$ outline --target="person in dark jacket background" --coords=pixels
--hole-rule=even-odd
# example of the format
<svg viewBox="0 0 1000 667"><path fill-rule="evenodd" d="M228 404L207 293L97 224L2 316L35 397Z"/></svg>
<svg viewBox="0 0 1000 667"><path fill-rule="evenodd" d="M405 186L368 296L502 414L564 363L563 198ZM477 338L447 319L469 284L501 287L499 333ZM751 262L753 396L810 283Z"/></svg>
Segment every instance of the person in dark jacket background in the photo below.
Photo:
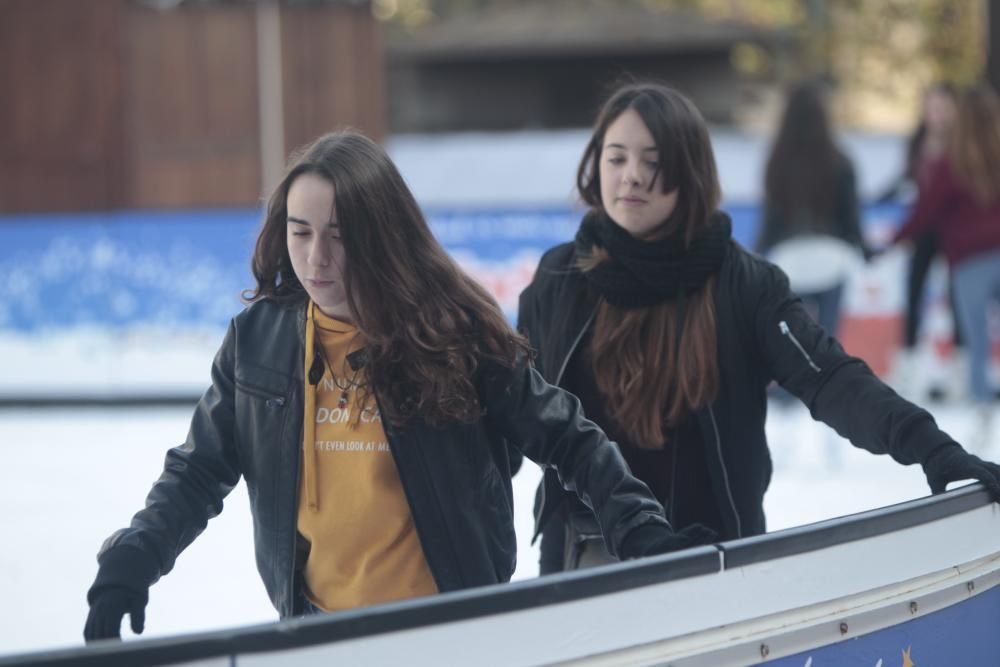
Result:
<svg viewBox="0 0 1000 667"><path fill-rule="evenodd" d="M400 174L382 149L358 133L335 133L319 138L296 159L270 199L252 263L257 286L246 298L252 304L233 320L212 366L212 383L197 406L186 442L167 453L164 469L130 526L114 533L100 548L98 575L87 595L90 609L83 634L87 640L117 637L126 612L135 632L142 632L149 588L221 510L224 498L243 476L249 491L258 569L279 616L344 609L510 580L516 555L509 446L558 471L564 486L601 516L600 529L616 557L629 558L681 548L715 537L705 529L676 534L665 520L662 506L629 471L617 448L582 413L574 396L545 382L528 363L528 343L510 327L493 298L455 265L435 239Z"/></svg>
<svg viewBox="0 0 1000 667"><path fill-rule="evenodd" d="M588 208L574 241L548 250L519 302L519 325L537 351L536 366L548 381L578 394L587 415L614 437L634 474L647 483L666 508L672 526L705 525L727 540L766 532L763 498L773 472L765 434L766 388L773 379L808 406L812 414L857 446L877 454L888 454L902 464L921 464L933 493L942 492L950 481L978 479L1000 498L1000 467L970 454L939 428L930 414L896 395L859 359L852 357L810 317L779 268L744 249L731 238L730 219L719 209L720 187L707 128L698 110L680 93L659 84L632 84L619 89L603 106L579 167L576 183ZM540 571L544 574L608 561L608 556L591 512L562 491L555 474L546 470L536 497L536 532L542 535Z"/></svg>
<svg viewBox="0 0 1000 667"><path fill-rule="evenodd" d="M862 235L855 171L851 161L837 146L831 126L824 94L818 84L803 82L792 88L767 162L764 184L763 218L757 249L786 272L792 289L813 312L818 323L833 336L837 334L844 288L852 269L869 253Z"/></svg>

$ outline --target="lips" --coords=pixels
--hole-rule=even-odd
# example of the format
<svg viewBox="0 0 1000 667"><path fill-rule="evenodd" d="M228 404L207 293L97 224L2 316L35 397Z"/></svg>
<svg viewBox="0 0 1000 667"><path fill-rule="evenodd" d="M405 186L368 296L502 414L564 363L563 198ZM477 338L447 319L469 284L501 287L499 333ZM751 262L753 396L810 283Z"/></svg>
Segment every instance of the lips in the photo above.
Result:
<svg viewBox="0 0 1000 667"><path fill-rule="evenodd" d="M314 287L320 288L329 287L335 284L335 280L322 280L310 278L306 279L306 283Z"/></svg>
<svg viewBox="0 0 1000 667"><path fill-rule="evenodd" d="M626 206L637 206L642 205L648 203L644 199L637 197L631 196L619 197L619 202Z"/></svg>

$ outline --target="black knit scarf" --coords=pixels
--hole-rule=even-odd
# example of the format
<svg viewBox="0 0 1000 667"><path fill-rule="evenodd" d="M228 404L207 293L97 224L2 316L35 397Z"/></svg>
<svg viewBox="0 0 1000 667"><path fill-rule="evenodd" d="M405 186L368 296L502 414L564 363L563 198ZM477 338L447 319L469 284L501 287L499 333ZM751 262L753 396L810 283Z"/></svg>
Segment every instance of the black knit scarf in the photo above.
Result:
<svg viewBox="0 0 1000 667"><path fill-rule="evenodd" d="M602 212L592 211L585 216L576 235L575 242L578 254L589 257L594 246L606 249L611 259L584 273L589 282L612 305L626 309L634 309L648 307L669 299L687 296L700 288L710 277L718 272L731 236L731 221L725 213L717 212L712 215L707 225L699 231L687 250L680 234L654 241L637 240Z"/></svg>

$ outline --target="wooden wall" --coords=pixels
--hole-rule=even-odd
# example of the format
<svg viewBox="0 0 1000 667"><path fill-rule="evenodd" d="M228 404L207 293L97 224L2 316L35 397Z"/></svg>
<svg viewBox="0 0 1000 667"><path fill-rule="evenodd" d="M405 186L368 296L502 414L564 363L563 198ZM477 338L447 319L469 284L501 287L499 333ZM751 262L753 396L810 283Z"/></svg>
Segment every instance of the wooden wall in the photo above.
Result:
<svg viewBox="0 0 1000 667"><path fill-rule="evenodd" d="M374 138L383 139L387 132L384 52L381 29L368 10L349 6L305 7L283 7L281 18L282 26L282 58L284 87L285 143L289 150L299 147L324 132L346 126L355 128Z"/></svg>
<svg viewBox="0 0 1000 667"><path fill-rule="evenodd" d="M0 212L99 210L123 208L242 206L256 204L271 184L262 184L261 115L258 82L258 28L255 4L196 4L164 12L130 0L0 0L0 89L6 98L0 106ZM353 126L380 140L386 136L386 121L381 28L366 5L280 6L280 23L284 153L335 127Z"/></svg>
<svg viewBox="0 0 1000 667"><path fill-rule="evenodd" d="M95 209L118 205L123 199L120 178L123 148L121 89L121 28L123 18L119 1L83 2L76 0L0 0L0 203L0 211Z"/></svg>
<svg viewBox="0 0 1000 667"><path fill-rule="evenodd" d="M166 12L133 5L127 14L126 117L128 137L128 205L135 207L160 207L211 206L253 202L260 194L260 174L255 15L244 7L205 7L187 8Z"/></svg>

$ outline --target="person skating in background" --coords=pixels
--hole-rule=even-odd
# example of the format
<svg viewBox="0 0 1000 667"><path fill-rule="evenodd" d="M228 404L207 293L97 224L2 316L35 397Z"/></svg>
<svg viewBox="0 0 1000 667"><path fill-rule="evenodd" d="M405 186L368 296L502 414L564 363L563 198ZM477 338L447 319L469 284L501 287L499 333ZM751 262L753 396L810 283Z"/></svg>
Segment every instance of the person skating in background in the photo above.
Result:
<svg viewBox="0 0 1000 667"><path fill-rule="evenodd" d="M577 173L578 192L588 207L574 241L546 251L531 283L519 297L519 325L537 351L536 366L547 380L578 394L587 415L614 437L631 469L664 503L673 526L706 525L728 540L766 532L763 498L773 472L765 431L768 384L775 380L807 406L812 414L857 446L876 454L888 454L901 464L921 464L932 492L942 492L950 481L980 479L1000 498L1000 467L970 454L937 426L931 414L898 396L813 320L779 268L732 240L730 218L719 209L721 194L712 146L703 117L688 99L668 86L635 83L615 91L600 112ZM542 535L540 570L544 574L608 561L593 513L561 490L557 473L547 470L536 494L536 532Z"/></svg>
<svg viewBox="0 0 1000 667"><path fill-rule="evenodd" d="M990 378L991 364L990 307L1000 293L1000 102L995 92L986 85L978 85L960 94L952 141L948 149L928 166L928 172L911 213L897 232L895 242L919 240L928 233L936 235L940 249L948 262L952 278L954 299L969 356L968 381L972 397L979 407L982 437L987 436L995 390Z"/></svg>
<svg viewBox="0 0 1000 667"><path fill-rule="evenodd" d="M703 528L675 534L648 488L631 475L617 447L584 416L575 397L546 383L529 364L527 342L510 327L493 298L459 268L439 245L394 164L378 145L356 133L335 133L320 138L295 160L270 199L252 263L257 286L247 298L252 304L233 319L212 367L212 383L197 406L186 442L168 452L163 472L129 526L114 533L100 548L98 575L87 595L90 608L83 635L88 640L116 637L126 612L136 633L142 631L149 586L172 569L177 555L199 535L241 477L246 480L253 522L257 566L279 617L343 609L508 581L515 565L510 446L557 471L564 485L601 516L600 529L617 557L630 558L685 547L715 537Z"/></svg>
<svg viewBox="0 0 1000 667"><path fill-rule="evenodd" d="M802 300L821 326L833 336L839 329L842 298L848 277L868 252L860 224L860 210L853 164L836 143L829 119L823 92L817 84L801 83L791 89L767 163L764 181L763 217L756 249L784 270L789 279L791 288Z"/></svg>
<svg viewBox="0 0 1000 667"><path fill-rule="evenodd" d="M948 372L943 384L933 382L926 375L927 359L922 355L919 340L923 317L925 288L934 260L941 255L938 233L934 228L914 237L907 269L905 305L901 346L893 358L890 381L897 390L907 396L956 399L967 395L968 359L964 349L961 322L956 308L952 282L949 277L947 290L952 329L952 349ZM877 199L881 202L896 201L912 204L918 192L931 185L933 167L946 152L951 142L956 115L957 89L949 83L939 82L928 89L924 97L921 119L907 142L904 170L898 179Z"/></svg>

